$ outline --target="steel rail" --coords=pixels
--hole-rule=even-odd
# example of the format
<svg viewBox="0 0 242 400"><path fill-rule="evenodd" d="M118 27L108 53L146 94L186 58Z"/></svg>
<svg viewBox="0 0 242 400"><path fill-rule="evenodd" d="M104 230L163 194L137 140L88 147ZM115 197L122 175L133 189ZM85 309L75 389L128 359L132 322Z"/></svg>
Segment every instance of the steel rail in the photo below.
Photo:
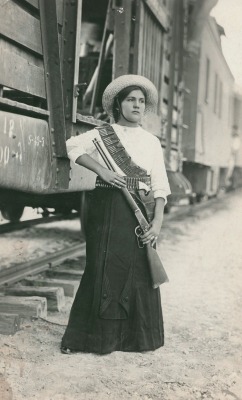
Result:
<svg viewBox="0 0 242 400"><path fill-rule="evenodd" d="M14 265L8 268L3 269L0 273L0 286L17 282L29 275L37 274L45 271L59 264L69 258L74 258L84 256L86 252L85 250L86 246L85 242L79 243L61 250L27 262L19 264Z"/></svg>

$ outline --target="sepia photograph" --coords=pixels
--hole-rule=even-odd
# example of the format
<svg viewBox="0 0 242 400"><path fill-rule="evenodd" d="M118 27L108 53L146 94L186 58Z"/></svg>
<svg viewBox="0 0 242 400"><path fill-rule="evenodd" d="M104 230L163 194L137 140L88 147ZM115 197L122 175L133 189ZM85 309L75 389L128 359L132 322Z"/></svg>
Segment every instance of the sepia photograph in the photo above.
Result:
<svg viewBox="0 0 242 400"><path fill-rule="evenodd" d="M0 0L0 400L242 400L242 71L242 0Z"/></svg>

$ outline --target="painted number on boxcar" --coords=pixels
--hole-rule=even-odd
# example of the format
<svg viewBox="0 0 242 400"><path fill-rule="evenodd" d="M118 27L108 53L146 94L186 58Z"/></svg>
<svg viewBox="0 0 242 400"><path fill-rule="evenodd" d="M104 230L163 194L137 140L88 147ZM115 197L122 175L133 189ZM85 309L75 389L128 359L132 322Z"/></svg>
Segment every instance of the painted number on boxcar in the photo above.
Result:
<svg viewBox="0 0 242 400"><path fill-rule="evenodd" d="M6 144L6 139L5 141L5 146L4 144L0 145L0 165L7 166L9 162L11 157L15 158L21 162L22 162L23 158L23 153L21 141L17 141L15 145L13 150L10 144ZM14 119L8 118L5 115L4 119L3 130L4 135L8 137L10 139L14 139L17 137L14 131L15 126L15 122Z"/></svg>
<svg viewBox="0 0 242 400"><path fill-rule="evenodd" d="M37 136L35 137L31 135L29 135L28 138L28 144L31 145L38 146L36 147L40 146L44 147L45 143L45 138L43 137Z"/></svg>
<svg viewBox="0 0 242 400"><path fill-rule="evenodd" d="M52 171L53 166L52 161L52 148L50 145L48 122L41 119L0 110L0 188L7 188L24 191L40 191L45 190L51 186L53 178Z"/></svg>
<svg viewBox="0 0 242 400"><path fill-rule="evenodd" d="M15 159L20 161L20 164L23 160L24 153L23 150L24 145L20 139L15 142L11 142L6 144L7 141L5 139L5 144L0 145L0 165L7 166L11 158L15 158ZM15 132L15 120L11 118L7 118L7 116L4 117L3 131L4 135L9 139L17 139L17 135ZM45 137L43 136L29 134L27 142L29 146L36 147L40 147L38 146L45 147ZM24 131L23 122L20 118L20 128L22 135ZM16 131L19 129L16 127Z"/></svg>
<svg viewBox="0 0 242 400"><path fill-rule="evenodd" d="M9 146L1 146L0 144L0 165L2 165L6 166L8 164L9 160L9 155L10 153Z"/></svg>

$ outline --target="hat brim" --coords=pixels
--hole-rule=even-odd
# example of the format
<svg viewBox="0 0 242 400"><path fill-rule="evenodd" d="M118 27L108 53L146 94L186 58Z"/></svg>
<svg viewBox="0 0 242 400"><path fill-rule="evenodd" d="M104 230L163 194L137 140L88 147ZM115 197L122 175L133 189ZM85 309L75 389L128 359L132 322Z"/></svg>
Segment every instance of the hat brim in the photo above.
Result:
<svg viewBox="0 0 242 400"><path fill-rule="evenodd" d="M117 78L108 85L105 90L103 94L102 101L103 108L107 113L111 117L113 117L113 107L114 99L118 94L122 90L128 87L133 85L141 87L146 93L146 101L145 114L154 113L156 112L158 100L158 93L156 88L152 82L144 76L131 74L129 75L123 75Z"/></svg>

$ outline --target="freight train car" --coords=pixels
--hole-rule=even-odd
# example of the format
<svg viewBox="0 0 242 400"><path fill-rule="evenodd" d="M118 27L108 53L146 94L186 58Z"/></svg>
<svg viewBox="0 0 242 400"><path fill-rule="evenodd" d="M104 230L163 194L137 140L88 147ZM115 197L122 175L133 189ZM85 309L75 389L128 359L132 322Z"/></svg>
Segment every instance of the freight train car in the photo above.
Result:
<svg viewBox="0 0 242 400"><path fill-rule="evenodd" d="M191 15L189 32L185 55L185 74L184 79L186 88L184 101L183 138L182 144L183 156L183 172L192 184L198 200L215 196L229 187L239 185L239 166L241 162L239 152L239 142L241 121L240 116L241 107L238 95L234 95L234 80L223 54L221 44L221 36L225 34L223 29L209 14L212 7L216 4L218 0L209 0L200 3L200 12L198 16L198 4L191 0L190 9Z"/></svg>
<svg viewBox="0 0 242 400"><path fill-rule="evenodd" d="M0 133L1 137L0 158L1 169L0 174L0 208L3 215L11 220L17 220L21 215L25 205L38 206L57 206L64 207L66 194L57 200L56 193L68 188L69 178L69 163L66 157L65 139L72 126L71 120L68 116L72 93L67 92L71 86L75 67L74 60L70 63L70 57L74 57L76 42L76 26L78 22L78 3L69 1L18 1L1 1L0 26L0 49L1 55L0 78ZM64 83L63 76L68 77Z"/></svg>
<svg viewBox="0 0 242 400"><path fill-rule="evenodd" d="M160 100L156 115L143 122L160 140L165 152L169 176L174 192L174 202L186 201L191 193L191 187L180 171L180 151L182 116L182 47L177 39L183 37L185 1L131 0L10 0L1 2L0 25L0 50L1 54L0 77L0 208L3 215L10 220L18 220L21 216L24 206L41 207L52 207L59 211L79 209L80 193L83 189L83 179L89 179L87 171L70 165L66 152L66 139L103 123L107 118L101 107L101 94L104 88L113 78L126 73L138 73L150 78L158 88Z"/></svg>
<svg viewBox="0 0 242 400"><path fill-rule="evenodd" d="M231 134L230 151L229 161L229 165L225 179L225 185L228 190L232 190L242 186L242 153L241 149L242 135L242 92L240 87L236 87L234 92L233 101L233 114L232 121L233 125Z"/></svg>

